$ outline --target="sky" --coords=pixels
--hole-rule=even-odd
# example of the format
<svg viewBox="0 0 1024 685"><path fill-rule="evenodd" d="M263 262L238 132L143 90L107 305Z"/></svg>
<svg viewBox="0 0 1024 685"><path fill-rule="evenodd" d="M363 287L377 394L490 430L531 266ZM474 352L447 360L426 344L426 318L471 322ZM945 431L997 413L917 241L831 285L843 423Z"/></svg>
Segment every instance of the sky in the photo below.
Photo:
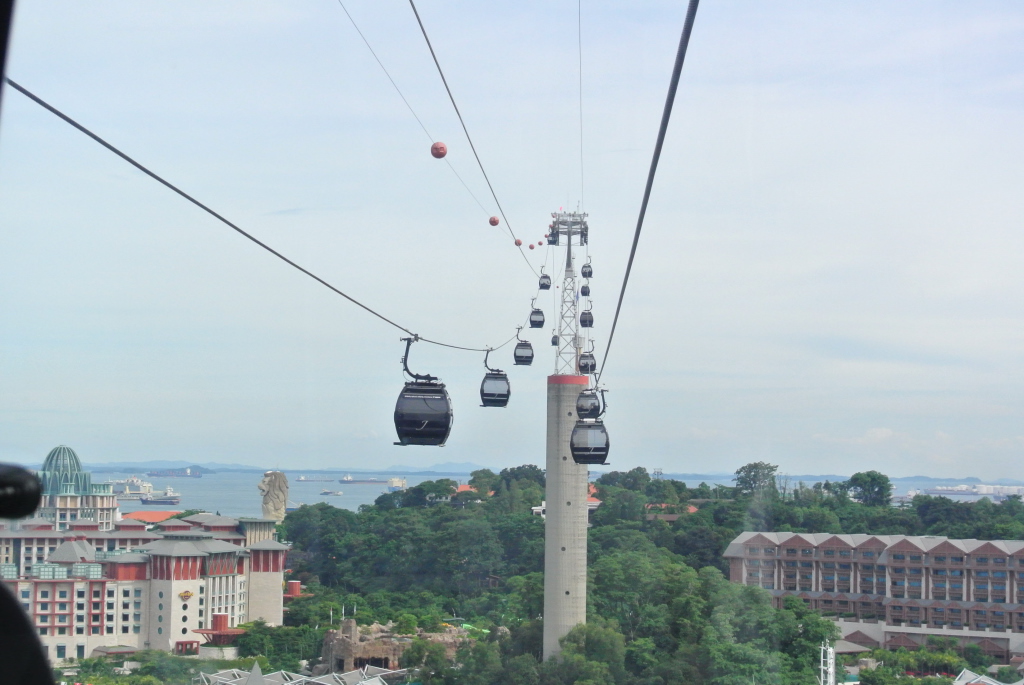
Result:
<svg viewBox="0 0 1024 685"><path fill-rule="evenodd" d="M647 218L603 382L609 390L610 467L720 474L761 459L794 474L881 470L891 475L1017 477L1024 450L1024 7L1015 2L706 2L700 5ZM512 378L512 400L505 410L478 407L483 354L416 344L409 366L442 377L454 399L455 425L445 448L396 447L391 413L403 382L401 333L286 266L7 87L0 130L0 459L37 464L54 445L70 444L86 463L172 458L296 468L365 468L467 461L496 468L544 461L545 377L555 369L549 329L531 332L538 359L532 367L513 367L509 346L491 356ZM496 210L406 2L346 0L346 6L429 132L421 130L335 1L138 3L113 0L99 4L18 3L7 75L335 286L422 336L470 347L498 346L528 314L537 281L506 233L486 221ZM596 351L603 357L686 9L676 1L573 2L422 0L417 5L511 228L528 243L541 239L553 210L582 208L590 214ZM439 139L470 191L428 149ZM526 251L536 268L553 255Z"/></svg>

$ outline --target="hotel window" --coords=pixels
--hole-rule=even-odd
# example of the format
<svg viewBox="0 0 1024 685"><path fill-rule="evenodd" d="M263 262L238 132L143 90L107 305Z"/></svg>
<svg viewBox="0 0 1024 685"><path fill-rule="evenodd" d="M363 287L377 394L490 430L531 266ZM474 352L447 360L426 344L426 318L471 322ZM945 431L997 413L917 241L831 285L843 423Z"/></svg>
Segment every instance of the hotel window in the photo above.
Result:
<svg viewBox="0 0 1024 685"><path fill-rule="evenodd" d="M953 563L963 563L965 557L961 556L951 556L949 560Z"/></svg>
<svg viewBox="0 0 1024 685"><path fill-rule="evenodd" d="M114 634L114 626L110 625L106 626L106 634Z"/></svg>
<svg viewBox="0 0 1024 685"><path fill-rule="evenodd" d="M760 562L757 560L750 560L748 559L745 563L749 566L755 567L760 565Z"/></svg>
<svg viewBox="0 0 1024 685"><path fill-rule="evenodd" d="M787 548L786 550L786 554L790 556L794 556L797 554L797 550L794 548Z"/></svg>
<svg viewBox="0 0 1024 685"><path fill-rule="evenodd" d="M933 571L933 575L936 576L944 576L946 575L946 571L942 569L937 569Z"/></svg>
<svg viewBox="0 0 1024 685"><path fill-rule="evenodd" d="M38 617L40 623L48 623L49 621L49 616L47 615L42 615Z"/></svg>
<svg viewBox="0 0 1024 685"><path fill-rule="evenodd" d="M905 574L905 568L892 568L892 573L897 575L901 575Z"/></svg>
<svg viewBox="0 0 1024 685"><path fill-rule="evenodd" d="M995 557L991 559L994 564L1005 564L1006 562L1006 558L1000 557Z"/></svg>
<svg viewBox="0 0 1024 685"><path fill-rule="evenodd" d="M869 575L862 575L861 578L861 582L870 583L873 581L873 576Z"/></svg>
<svg viewBox="0 0 1024 685"><path fill-rule="evenodd" d="M85 621L85 616L83 615L77 615L75 620L79 623L84 623Z"/></svg>
<svg viewBox="0 0 1024 685"><path fill-rule="evenodd" d="M903 611L903 607L901 606L895 605L891 607L894 613L898 613Z"/></svg>
<svg viewBox="0 0 1024 685"><path fill-rule="evenodd" d="M99 623L101 619L101 615L99 614L93 614L91 620L92 623Z"/></svg>
<svg viewBox="0 0 1024 685"><path fill-rule="evenodd" d="M140 601L136 601L134 602L133 603L133 609L138 610L142 609L141 608L141 603Z"/></svg>
<svg viewBox="0 0 1024 685"><path fill-rule="evenodd" d="M812 556L814 551L810 548L804 548L802 549L801 550L801 555L806 556Z"/></svg>
<svg viewBox="0 0 1024 685"><path fill-rule="evenodd" d="M124 625L121 627L121 631L123 634L127 634L129 631L129 627L128 625Z"/></svg>
<svg viewBox="0 0 1024 685"><path fill-rule="evenodd" d="M756 555L760 554L760 548L753 547L749 547L748 549L747 547L748 554L752 555Z"/></svg>
<svg viewBox="0 0 1024 685"><path fill-rule="evenodd" d="M84 627L82 626L77 626L75 632L76 635L84 635Z"/></svg>
<svg viewBox="0 0 1024 685"><path fill-rule="evenodd" d="M987 590L988 588L988 583L986 582L977 582L975 585L976 589L981 590Z"/></svg>
<svg viewBox="0 0 1024 685"><path fill-rule="evenodd" d="M802 568L812 568L812 562L800 562L801 569Z"/></svg>
<svg viewBox="0 0 1024 685"><path fill-rule="evenodd" d="M989 561L987 557L975 557L975 563L981 565L983 565L988 564L988 560Z"/></svg>
<svg viewBox="0 0 1024 685"><path fill-rule="evenodd" d="M851 550L840 550L839 554L841 558L842 557L851 557Z"/></svg>
<svg viewBox="0 0 1024 685"><path fill-rule="evenodd" d="M868 571L872 571L873 569L873 565L871 564L861 564L860 568L863 570Z"/></svg>
<svg viewBox="0 0 1024 685"><path fill-rule="evenodd" d="M944 581L940 582L941 581L936 581L933 586L937 589L944 589L946 588L946 584Z"/></svg>
<svg viewBox="0 0 1024 685"><path fill-rule="evenodd" d="M142 596L142 592L141 588L135 588L134 591L134 597L139 598ZM202 588L200 588L200 592L202 592Z"/></svg>
<svg viewBox="0 0 1024 685"><path fill-rule="evenodd" d="M111 588L107 590L107 597L112 599L115 595L115 590Z"/></svg>
<svg viewBox="0 0 1024 685"><path fill-rule="evenodd" d="M789 579L795 579L796 577L796 573L794 572L787 572L786 574L785 572L785 577Z"/></svg>
<svg viewBox="0 0 1024 685"><path fill-rule="evenodd" d="M39 630L39 635L44 636L48 635L48 628L42 627L41 627L37 630Z"/></svg>
<svg viewBox="0 0 1024 685"><path fill-rule="evenodd" d="M840 563L838 567L842 570L851 570L851 564L847 563Z"/></svg>
<svg viewBox="0 0 1024 685"><path fill-rule="evenodd" d="M829 557L831 557L835 556L835 550L831 549L828 549L824 550L824 556Z"/></svg>
<svg viewBox="0 0 1024 685"><path fill-rule="evenodd" d="M113 610L114 608L114 602L107 602L107 607L106 605L107 610Z"/></svg>
<svg viewBox="0 0 1024 685"><path fill-rule="evenodd" d="M913 575L922 575L922 569L920 568L909 568L909 573Z"/></svg>
<svg viewBox="0 0 1024 685"><path fill-rule="evenodd" d="M101 598L101 591L97 589L93 591L92 595L94 599L98 599Z"/></svg>
<svg viewBox="0 0 1024 685"><path fill-rule="evenodd" d="M22 590L21 593L21 597L24 599L30 599L31 595L30 590ZM1024 577L1024 573L1021 573L1022 577Z"/></svg>
<svg viewBox="0 0 1024 685"><path fill-rule="evenodd" d="M138 635L141 631L141 627L139 625L136 625L132 626L132 632Z"/></svg>
<svg viewBox="0 0 1024 685"><path fill-rule="evenodd" d="M67 623L68 616L66 615L60 615L56 618L58 619L58 623Z"/></svg>
<svg viewBox="0 0 1024 685"><path fill-rule="evenodd" d="M753 572L748 572L748 578L759 578L760 576L759 572L755 571L751 571Z"/></svg>
<svg viewBox="0 0 1024 685"><path fill-rule="evenodd" d="M862 557L866 559L869 559L874 558L875 554L873 551L863 551L862 553Z"/></svg>
<svg viewBox="0 0 1024 685"><path fill-rule="evenodd" d="M130 603L128 602L122 602L122 610L128 610L130 607Z"/></svg>
<svg viewBox="0 0 1024 685"><path fill-rule="evenodd" d="M823 563L823 568L828 569L834 569L835 567L835 563L830 562L827 562Z"/></svg>
<svg viewBox="0 0 1024 685"><path fill-rule="evenodd" d="M92 605L92 611L99 611L101 603L99 602L93 602Z"/></svg>
<svg viewBox="0 0 1024 685"><path fill-rule="evenodd" d="M66 599L68 594L67 590L59 590L58 593L58 598L61 599Z"/></svg>
<svg viewBox="0 0 1024 685"><path fill-rule="evenodd" d="M992 573L992 577L995 578L1006 578L1007 576L1007 572L1005 571L993 571Z"/></svg>
<svg viewBox="0 0 1024 685"><path fill-rule="evenodd" d="M822 577L826 581L834 581L835 579L835 575L833 574L827 574ZM810 578L810 575L804 575L805 578L808 579Z"/></svg>
<svg viewBox="0 0 1024 685"><path fill-rule="evenodd" d="M915 562L920 562L921 560L921 555L910 555L910 561Z"/></svg>
<svg viewBox="0 0 1024 685"><path fill-rule="evenodd" d="M775 548L764 548L763 553L768 556L774 556L775 552ZM244 583L240 583L240 587L244 587Z"/></svg>
<svg viewBox="0 0 1024 685"><path fill-rule="evenodd" d="M40 590L39 595L40 598L45 599L49 598L49 591L47 590Z"/></svg>
<svg viewBox="0 0 1024 685"><path fill-rule="evenodd" d="M935 563L946 563L946 557L944 556L936 556L932 558Z"/></svg>
<svg viewBox="0 0 1024 685"><path fill-rule="evenodd" d="M992 589L995 590L1000 590L1005 591L1006 587L1005 583L993 583L992 585Z"/></svg>
<svg viewBox="0 0 1024 685"><path fill-rule="evenodd" d="M905 560L905 555L901 554L894 554L890 556L892 560L896 560L901 561Z"/></svg>
<svg viewBox="0 0 1024 685"><path fill-rule="evenodd" d="M128 622L129 620L129 614L122 614L121 617L121 621L124 622Z"/></svg>
<svg viewBox="0 0 1024 685"><path fill-rule="evenodd" d="M81 590L77 590L76 595L77 598L85 598L85 590L79 589Z"/></svg>
<svg viewBox="0 0 1024 685"><path fill-rule="evenodd" d="M948 572L950 576L959 577L963 576L963 571L958 569L952 569Z"/></svg>
<svg viewBox="0 0 1024 685"><path fill-rule="evenodd" d="M45 602L43 602L39 604L39 611L43 611L44 612L49 611L49 603Z"/></svg>
<svg viewBox="0 0 1024 685"><path fill-rule="evenodd" d="M963 586L962 582L950 582L950 587L954 589L962 589Z"/></svg>
<svg viewBox="0 0 1024 685"><path fill-rule="evenodd" d="M840 574L838 580L843 581L849 582L850 580L850 575L848 574Z"/></svg>
<svg viewBox="0 0 1024 685"><path fill-rule="evenodd" d="M978 571L975 573L975 577L980 578L987 578L990 576L989 575L988 571Z"/></svg>

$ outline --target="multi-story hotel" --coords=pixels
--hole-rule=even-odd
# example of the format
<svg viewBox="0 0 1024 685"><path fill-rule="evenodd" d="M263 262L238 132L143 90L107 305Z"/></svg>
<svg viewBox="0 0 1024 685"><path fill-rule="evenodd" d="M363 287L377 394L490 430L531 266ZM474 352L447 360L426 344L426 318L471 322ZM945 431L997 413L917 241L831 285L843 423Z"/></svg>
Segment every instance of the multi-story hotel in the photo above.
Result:
<svg viewBox="0 0 1024 685"><path fill-rule="evenodd" d="M91 474L84 471L77 455L71 448L62 445L50 450L38 475L42 484L42 499L36 516L53 522L58 530L67 529L70 524L80 519L94 520L102 531L110 531L118 517L118 505L111 483L92 483Z"/></svg>
<svg viewBox="0 0 1024 685"><path fill-rule="evenodd" d="M105 650L161 649L182 654L199 653L205 636L195 630L211 629L215 613L228 627L259 619L273 625L282 623L284 565L287 546L275 540L275 520L229 518L206 513L164 521L152 529L136 520L111 521L109 525L83 515L83 508L58 506L52 515L0 526L0 578L25 608L51 662L92 656ZM89 481L76 472L82 468L71 450L59 448L51 454L40 474L49 489L46 474L58 473L58 490L70 491ZM210 648L209 656L222 656L223 650Z"/></svg>
<svg viewBox="0 0 1024 685"><path fill-rule="evenodd" d="M786 596L799 597L824 614L835 617L845 640L868 647L915 648L923 645L931 634L978 643L984 651L1006 662L1012 654L1024 654L1024 541L953 540L940 536L856 535L743 532L728 547L724 555L730 562L730 581L760 587L771 592L778 607Z"/></svg>

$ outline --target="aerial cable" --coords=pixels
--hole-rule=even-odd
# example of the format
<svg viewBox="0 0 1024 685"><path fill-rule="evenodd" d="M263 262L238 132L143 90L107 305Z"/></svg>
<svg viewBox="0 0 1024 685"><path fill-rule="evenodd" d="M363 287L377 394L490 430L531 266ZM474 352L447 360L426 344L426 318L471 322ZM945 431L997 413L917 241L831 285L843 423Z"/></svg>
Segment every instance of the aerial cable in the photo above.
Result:
<svg viewBox="0 0 1024 685"><path fill-rule="evenodd" d="M356 31L408 109L431 142L435 140L400 89L396 82L382 62L342 1L338 0L338 2ZM444 161L449 167L476 203L487 215L491 214L482 204L456 170L445 156Z"/></svg>
<svg viewBox="0 0 1024 685"><path fill-rule="evenodd" d="M667 95L662 118L649 172L625 273L619 295L614 318L600 369L596 377L598 381L603 374L608 357L637 248L649 200L675 98L683 64L698 5L700 0L690 0L688 7Z"/></svg>
<svg viewBox="0 0 1024 685"><path fill-rule="evenodd" d="M510 223L507 218L481 161L453 95L417 9L414 0L409 0L410 4L439 74L468 141L474 156L501 215L504 219L510 233L516 238ZM517 245L520 252L526 262L535 275L539 276L523 250L521 245Z"/></svg>
<svg viewBox="0 0 1024 685"><path fill-rule="evenodd" d="M578 0L578 52L579 74L579 127L580 149L580 211L584 211L584 139L583 116L583 92L582 69L582 13L581 6L582 0Z"/></svg>
<svg viewBox="0 0 1024 685"><path fill-rule="evenodd" d="M97 135L9 78L5 78L6 83L42 107L89 137L133 166L220 221L238 233L283 261L374 316L418 340L439 346L466 351L481 352L488 349L458 346L422 337L388 318L342 291L319 276L293 261L171 183L144 166ZM501 349L517 336L512 338L494 349Z"/></svg>

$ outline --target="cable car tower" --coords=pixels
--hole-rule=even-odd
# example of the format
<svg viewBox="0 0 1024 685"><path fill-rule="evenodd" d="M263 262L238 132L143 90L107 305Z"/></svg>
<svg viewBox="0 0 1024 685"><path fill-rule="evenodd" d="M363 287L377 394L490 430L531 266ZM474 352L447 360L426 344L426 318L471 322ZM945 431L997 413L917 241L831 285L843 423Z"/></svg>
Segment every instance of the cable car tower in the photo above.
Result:
<svg viewBox="0 0 1024 685"><path fill-rule="evenodd" d="M588 498L588 465L577 462L572 452L571 437L577 422L577 399L589 386L589 376L579 370L583 341L579 334L576 272L573 263L573 246L586 246L589 238L586 214L582 213L553 212L547 240L549 246L566 246L565 270L561 286L561 305L553 341L557 346L554 374L547 378L547 425L546 452L543 656L545 660L561 652L559 640L578 624L586 622Z"/></svg>
<svg viewBox="0 0 1024 685"><path fill-rule="evenodd" d="M561 304L557 330L558 348L555 364L555 374L577 374L579 356L583 345L578 332L578 293L572 251L574 238L577 246L587 246L589 239L589 229L586 219L589 214L573 212L552 212L553 221L549 227L548 244L555 246L566 245L566 260L561 292Z"/></svg>

